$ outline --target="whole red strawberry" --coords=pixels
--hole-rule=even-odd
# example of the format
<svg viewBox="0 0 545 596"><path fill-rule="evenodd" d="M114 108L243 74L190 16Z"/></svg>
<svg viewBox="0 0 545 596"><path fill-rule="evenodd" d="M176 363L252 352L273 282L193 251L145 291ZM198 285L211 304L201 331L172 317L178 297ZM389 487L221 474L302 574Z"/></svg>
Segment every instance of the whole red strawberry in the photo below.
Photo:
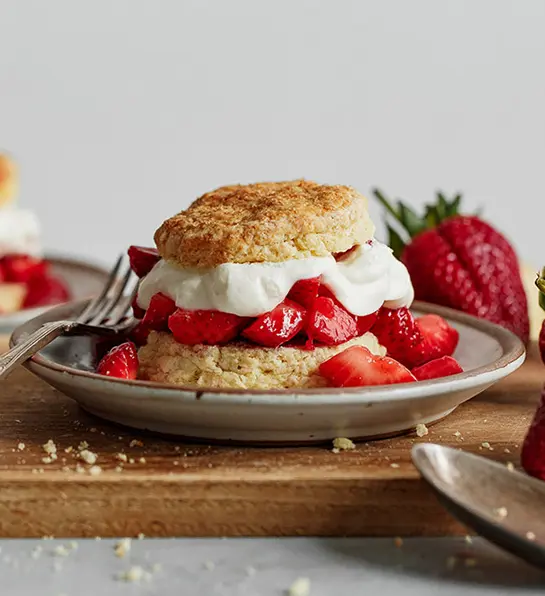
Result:
<svg viewBox="0 0 545 596"><path fill-rule="evenodd" d="M499 324L511 330L527 343L529 334L529 320L526 296L519 270L519 264L515 251L503 235L477 216L465 216L458 213L461 195L457 195L452 201L448 201L441 193L437 193L437 205L428 205L422 218L399 200L394 207L379 190L373 192L394 219L404 228L407 241L391 226L387 226L390 236L390 246L407 267L418 299L454 308Z"/></svg>
<svg viewBox="0 0 545 596"><path fill-rule="evenodd" d="M545 480L545 388L544 388L536 411L531 425L528 431L523 444L521 455L521 462L522 466L527 473L531 475Z"/></svg>

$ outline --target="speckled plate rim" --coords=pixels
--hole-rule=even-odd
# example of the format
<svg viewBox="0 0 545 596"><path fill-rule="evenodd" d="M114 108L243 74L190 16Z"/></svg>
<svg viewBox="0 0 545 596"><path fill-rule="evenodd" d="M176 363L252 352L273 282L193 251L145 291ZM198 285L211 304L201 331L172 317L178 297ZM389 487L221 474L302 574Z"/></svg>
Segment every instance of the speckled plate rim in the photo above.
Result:
<svg viewBox="0 0 545 596"><path fill-rule="evenodd" d="M449 320L475 329L495 339L500 345L503 352L501 356L489 364L449 377L415 383L357 388L319 388L247 390L187 387L149 381L115 379L56 363L38 354L25 364L31 371L43 368L75 377L90 384L101 384L108 383L132 386L136 389L149 389L160 390L163 398L184 401L205 398L208 403L245 403L277 405L279 396L286 407L299 405L302 399L309 406L328 403L345 404L365 404L437 397L449 393L471 389L477 386L490 385L509 375L523 364L526 354L524 346L520 339L508 330L490 322L448 308L416 301L412 308L421 313L437 314ZM10 337L10 346L16 345L20 337L32 330L34 319L17 328ZM47 320L55 320L55 311L67 308L68 303L50 310ZM82 306L88 301L79 301Z"/></svg>

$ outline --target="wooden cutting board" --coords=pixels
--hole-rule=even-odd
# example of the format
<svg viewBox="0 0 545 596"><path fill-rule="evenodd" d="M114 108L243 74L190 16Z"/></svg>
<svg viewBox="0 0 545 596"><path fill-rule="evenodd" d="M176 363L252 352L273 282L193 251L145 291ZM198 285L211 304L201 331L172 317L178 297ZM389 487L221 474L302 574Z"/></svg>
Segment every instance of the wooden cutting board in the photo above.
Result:
<svg viewBox="0 0 545 596"><path fill-rule="evenodd" d="M545 374L534 349L528 361L518 372L475 399L458 408L451 416L430 428L427 436L420 438L415 435L359 444L354 451L333 453L330 445L295 448L259 448L192 445L124 429L87 415L77 405L22 369L0 384L0 537L28 537L135 536L142 533L148 536L364 536L448 535L467 532L439 505L410 462L410 448L415 442L430 441L462 448L504 462L518 463L520 445L531 418ZM88 442L90 452L97 454L96 469L77 458L78 444ZM42 446L51 438L57 449L57 459L49 464Z"/></svg>

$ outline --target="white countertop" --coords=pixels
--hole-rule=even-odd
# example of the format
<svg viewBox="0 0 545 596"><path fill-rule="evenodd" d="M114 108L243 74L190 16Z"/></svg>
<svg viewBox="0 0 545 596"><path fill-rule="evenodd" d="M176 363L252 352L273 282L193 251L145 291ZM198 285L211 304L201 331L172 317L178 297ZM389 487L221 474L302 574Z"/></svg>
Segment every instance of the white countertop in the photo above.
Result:
<svg viewBox="0 0 545 596"><path fill-rule="evenodd" d="M166 596L273 596L285 594L296 578L310 579L310 596L368 596L396 594L426 596L475 595L542 594L545 587L545 573L532 568L476 538L470 546L462 539L406 539L398 548L391 539L302 539L132 539L130 551L122 558L116 557L114 550L115 540L77 540L75 546L68 540L0 540L0 594L7 596L62 596L157 595ZM132 567L138 567L150 573L137 583L119 578Z"/></svg>

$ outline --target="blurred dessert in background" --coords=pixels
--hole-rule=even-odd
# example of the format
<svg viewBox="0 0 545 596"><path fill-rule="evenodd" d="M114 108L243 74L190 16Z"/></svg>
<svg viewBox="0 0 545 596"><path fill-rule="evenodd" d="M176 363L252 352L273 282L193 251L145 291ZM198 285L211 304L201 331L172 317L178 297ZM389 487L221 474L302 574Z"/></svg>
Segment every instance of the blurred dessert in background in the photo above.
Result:
<svg viewBox="0 0 545 596"><path fill-rule="evenodd" d="M37 216L30 210L21 208L17 205L18 185L18 175L16 163L7 154L0 154L0 314L10 313L26 308L56 304L69 300L69 293L65 284L50 272L49 264L43 257L42 252L40 226Z"/></svg>

